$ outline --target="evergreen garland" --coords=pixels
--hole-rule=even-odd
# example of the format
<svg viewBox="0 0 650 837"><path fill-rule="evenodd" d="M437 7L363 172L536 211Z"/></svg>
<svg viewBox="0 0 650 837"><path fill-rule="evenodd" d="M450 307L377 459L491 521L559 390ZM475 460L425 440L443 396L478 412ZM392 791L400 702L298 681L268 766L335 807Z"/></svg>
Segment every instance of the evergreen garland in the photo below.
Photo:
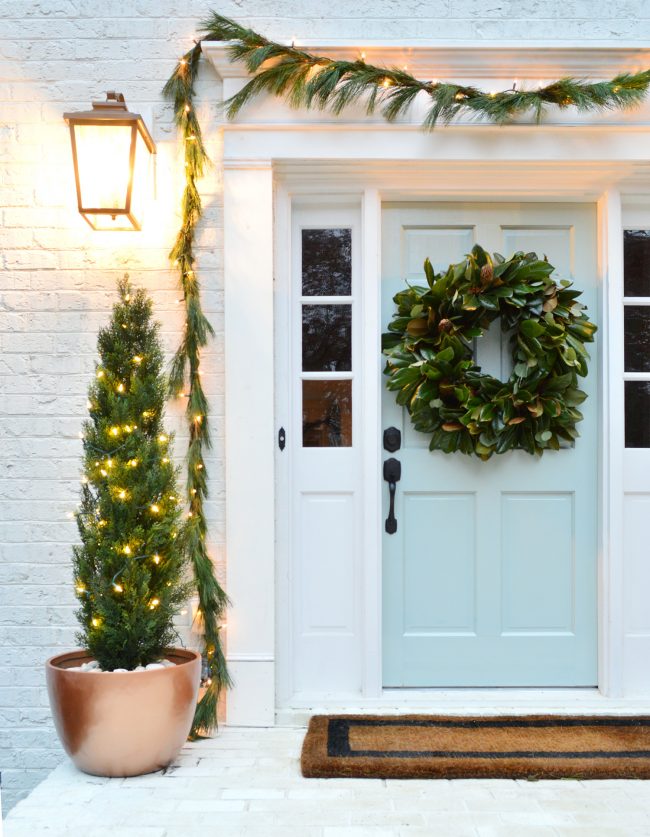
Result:
<svg viewBox="0 0 650 837"><path fill-rule="evenodd" d="M510 89L496 92L486 92L475 87L454 83L418 79L405 69L380 67L366 63L362 55L355 61L330 59L292 46L279 44L215 12L203 24L205 40L228 41L231 61L243 62L252 77L241 90L224 103L228 118L233 119L244 105L262 93L268 93L284 98L294 107L328 109L338 115L350 104L363 100L369 115L379 109L386 120L393 121L405 113L421 92L430 98L430 104L422 125L429 131L439 122L448 123L460 116L482 117L496 124L504 124L531 110L539 123L548 104L563 109L573 105L578 111L620 110L638 105L646 96L650 83L650 69L635 73L623 73L608 81L590 82L568 77L531 90Z"/></svg>
<svg viewBox="0 0 650 837"><path fill-rule="evenodd" d="M190 436L187 457L187 499L189 507L187 538L188 550L193 568L201 618L204 626L204 649L208 669L207 688L197 707L192 729L192 737L216 727L219 695L222 689L230 684L220 633L220 622L228 603L227 596L218 581L206 545L207 526L203 502L208 495L204 450L211 446L209 430L209 406L201 383L200 353L214 332L202 309L199 283L195 270L194 243L196 228L202 213L201 199L195 182L201 177L208 162L200 127L193 104L194 88L202 47L198 42L177 64L173 74L164 87L163 94L173 102L175 121L182 134L184 142L185 184L181 207L182 223L169 257L178 270L185 306L185 324L183 338L173 360L169 384L170 396L175 397L182 393L187 380L189 389L186 412Z"/></svg>
<svg viewBox="0 0 650 837"><path fill-rule="evenodd" d="M421 92L432 100L422 126L428 130L463 115L503 124L531 110L539 122L547 105L586 111L619 110L639 105L650 87L650 70L620 74L609 81L589 82L566 77L538 89L489 92L461 84L417 79L405 69L380 67L366 63L361 56L357 61L337 61L273 41L213 11L201 26L206 41L228 41L230 59L242 62L252 77L244 87L224 104L228 118L233 119L245 104L264 92L283 97L294 107L328 109L338 115L348 105L363 99L369 115L378 109L389 122L403 115ZM206 524L203 502L208 493L203 450L210 445L207 402L200 381L200 351L214 333L201 308L200 288L194 268L193 244L202 209L196 183L209 163L194 106L194 88L202 51L200 40L177 63L162 93L173 105L175 122L184 141L185 188L182 200L182 223L170 257L178 269L185 302L186 322L182 341L174 360L170 383L170 394L177 395L187 377L189 384L187 414L190 432L187 487L190 512L189 546L205 631L205 641L211 682L197 709L193 733L215 727L219 691L230 684L219 633L219 621L227 605L227 598L217 580L206 547Z"/></svg>

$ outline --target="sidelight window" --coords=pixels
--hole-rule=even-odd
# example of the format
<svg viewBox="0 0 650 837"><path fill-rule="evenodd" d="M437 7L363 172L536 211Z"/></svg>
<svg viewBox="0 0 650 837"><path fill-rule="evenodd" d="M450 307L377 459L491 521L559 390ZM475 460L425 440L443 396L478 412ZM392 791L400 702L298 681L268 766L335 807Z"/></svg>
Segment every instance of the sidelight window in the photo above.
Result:
<svg viewBox="0 0 650 837"><path fill-rule="evenodd" d="M351 447L352 440L352 230L348 228L319 228L301 230L301 309L302 339L301 354L303 447Z"/></svg>
<svg viewBox="0 0 650 837"><path fill-rule="evenodd" d="M637 230L624 231L624 358L625 380L625 444L627 448L650 448L650 230Z"/></svg>

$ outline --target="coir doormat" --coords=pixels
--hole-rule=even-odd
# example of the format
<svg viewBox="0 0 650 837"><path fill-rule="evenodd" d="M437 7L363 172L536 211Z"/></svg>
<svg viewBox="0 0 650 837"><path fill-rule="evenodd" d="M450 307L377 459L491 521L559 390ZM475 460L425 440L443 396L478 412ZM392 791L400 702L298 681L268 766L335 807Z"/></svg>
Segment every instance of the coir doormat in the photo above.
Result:
<svg viewBox="0 0 650 837"><path fill-rule="evenodd" d="M304 777L414 778L513 778L527 779L558 778L593 779L618 778L650 778L650 717L548 716L467 717L410 715L404 716L312 716L302 750L301 765Z"/></svg>

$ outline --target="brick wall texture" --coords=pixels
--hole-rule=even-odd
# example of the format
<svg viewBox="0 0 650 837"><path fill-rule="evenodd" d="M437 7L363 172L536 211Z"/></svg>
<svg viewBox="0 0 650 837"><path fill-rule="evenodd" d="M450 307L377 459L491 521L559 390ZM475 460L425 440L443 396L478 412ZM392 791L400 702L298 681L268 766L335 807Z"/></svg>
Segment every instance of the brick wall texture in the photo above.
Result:
<svg viewBox="0 0 650 837"><path fill-rule="evenodd" d="M176 58L190 46L199 22L211 7L208 0L0 0L0 765L5 812L63 758L52 727L44 682L43 659L75 644L74 600L71 589L70 552L77 531L71 517L78 495L81 444L78 435L86 404L86 389L94 368L96 330L108 317L116 278L125 271L152 292L167 351L171 353L179 339L181 319L176 280L165 259L177 227L182 165L168 109L159 94ZM219 10L276 37L385 39L602 41L624 44L650 39L650 7L645 0L329 0L220 0ZM108 89L123 91L132 110L144 112L158 146L157 197L141 233L93 233L76 213L68 136L61 113L86 107ZM207 65L198 89L210 153L216 164L202 184L206 213L200 229L199 265L206 310L218 334L204 355L205 383L211 401L215 444L208 462L212 491L208 507L212 552L221 574L225 576L223 468L222 275L219 101L220 84ZM185 448L180 403L169 405L169 424L178 430L176 453L180 460ZM180 628L187 639L189 617Z"/></svg>

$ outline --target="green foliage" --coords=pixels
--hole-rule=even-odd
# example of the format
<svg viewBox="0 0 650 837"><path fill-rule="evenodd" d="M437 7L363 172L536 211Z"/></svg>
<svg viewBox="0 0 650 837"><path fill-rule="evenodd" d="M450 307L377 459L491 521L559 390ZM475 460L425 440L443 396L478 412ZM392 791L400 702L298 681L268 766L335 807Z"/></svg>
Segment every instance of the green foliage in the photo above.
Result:
<svg viewBox="0 0 650 837"><path fill-rule="evenodd" d="M264 92L283 97L294 107L328 109L337 114L350 104L363 100L369 114L378 109L388 121L393 121L405 113L419 93L429 96L430 105L423 123L424 128L430 130L439 122L447 123L464 114L502 125L527 112L533 112L539 122L548 104L565 110L569 105L581 111L626 109L638 105L646 95L650 84L650 70L620 74L609 81L591 82L565 77L548 85L530 90L511 89L487 93L477 88L448 82L421 81L403 69L373 66L361 59L354 61L337 61L291 46L279 44L214 12L202 24L205 40L229 41L230 60L243 62L252 77L248 83L225 103L228 118L233 118L245 104Z"/></svg>
<svg viewBox="0 0 650 837"><path fill-rule="evenodd" d="M183 576L186 566L186 537L182 518L182 503L176 484L177 475L170 458L172 438L163 427L166 382L162 373L163 358L158 336L158 325L151 321L151 302L143 290L132 291L126 276L119 284L119 298L108 326L100 331L98 340L99 360L94 381L89 388L89 420L84 423L84 479L77 522L82 544L74 549L75 588L80 605L78 616L82 629L78 638L105 670L142 666L159 659L176 638L172 619L191 591Z"/></svg>
<svg viewBox="0 0 650 837"><path fill-rule="evenodd" d="M194 580L205 627L205 656L208 666L208 687L197 708L192 729L193 737L216 727L219 692L231 684L221 641L219 624L228 604L227 596L218 581L206 545L207 526L204 509L204 501L208 494L204 450L210 447L209 406L201 383L200 370L200 352L213 334L212 327L202 310L200 287L195 268L194 245L196 229L202 214L202 205L196 183L209 163L194 105L194 84L197 76L201 54L201 43L199 42L181 58L162 92L173 105L175 122L184 137L185 187L181 204L182 220L180 229L169 256L179 273L185 308L185 326L182 340L173 360L169 384L170 395L175 396L184 390L188 391L186 414L189 428L186 491L191 515L187 529L187 546L193 570Z"/></svg>
<svg viewBox="0 0 650 837"><path fill-rule="evenodd" d="M395 392L397 403L406 407L416 430L431 435L430 450L458 451L484 459L517 448L539 456L546 449L558 450L562 440L570 442L579 436L576 426L583 416L577 408L587 396L578 386L578 378L588 375L586 343L593 341L596 329L567 279L557 284L551 276L554 267L534 253L517 252L508 259L496 253L491 256L477 244L463 262L450 266L445 273L436 274L427 258L424 265L427 286L410 287L393 297L397 309L383 337L388 389ZM474 361L472 343L498 318L503 332L509 332L514 370L507 383L483 373Z"/></svg>

